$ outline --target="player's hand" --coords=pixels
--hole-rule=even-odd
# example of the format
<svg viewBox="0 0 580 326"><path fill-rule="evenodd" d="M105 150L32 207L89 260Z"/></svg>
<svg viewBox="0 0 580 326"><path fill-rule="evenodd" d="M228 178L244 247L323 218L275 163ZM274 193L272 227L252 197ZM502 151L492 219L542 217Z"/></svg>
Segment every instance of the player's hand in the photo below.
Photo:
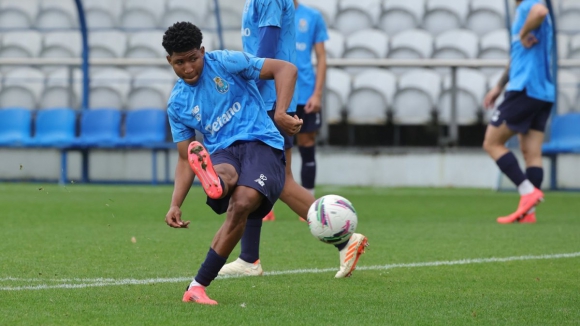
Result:
<svg viewBox="0 0 580 326"><path fill-rule="evenodd" d="M320 112L321 106L321 100L319 96L311 96L306 104L304 108L304 112L308 114Z"/></svg>
<svg viewBox="0 0 580 326"><path fill-rule="evenodd" d="M166 216L165 220L168 226L175 228L187 228L190 223L190 221L182 221L181 218L182 213L179 207L175 206L171 206Z"/></svg>
<svg viewBox="0 0 580 326"><path fill-rule="evenodd" d="M501 89L497 86L495 86L487 93L484 99L484 103L483 104L485 109L492 109L494 106L495 102L501 93Z"/></svg>
<svg viewBox="0 0 580 326"><path fill-rule="evenodd" d="M279 114L275 114L274 119L276 123L287 135L292 136L299 132L304 121L296 116L297 115L291 116L285 113L281 113Z"/></svg>
<svg viewBox="0 0 580 326"><path fill-rule="evenodd" d="M535 36L531 33L528 33L528 34L521 36L520 37L521 44L526 48L530 48L539 42Z"/></svg>

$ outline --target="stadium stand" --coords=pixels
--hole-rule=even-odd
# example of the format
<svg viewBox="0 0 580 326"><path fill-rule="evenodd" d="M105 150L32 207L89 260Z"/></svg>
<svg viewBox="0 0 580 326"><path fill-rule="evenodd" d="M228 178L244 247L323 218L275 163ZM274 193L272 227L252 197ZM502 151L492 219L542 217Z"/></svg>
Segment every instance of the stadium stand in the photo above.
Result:
<svg viewBox="0 0 580 326"><path fill-rule="evenodd" d="M26 141L28 146L39 147L55 147L62 148L71 146L75 140L76 128L76 111L70 108L52 108L38 111L35 121L35 136Z"/></svg>
<svg viewBox="0 0 580 326"><path fill-rule="evenodd" d="M91 87L92 96L91 96L89 104L90 108L115 108L120 109L124 108L130 89L131 75L125 70L117 68L104 68L96 71L92 74Z"/></svg>
<svg viewBox="0 0 580 326"><path fill-rule="evenodd" d="M81 70L77 68L69 72L69 68L58 68L46 75L44 92L43 91L39 105L39 109L48 108L65 107L76 108L80 107L81 82L82 76ZM68 75L72 73L72 77Z"/></svg>
<svg viewBox="0 0 580 326"><path fill-rule="evenodd" d="M18 147L26 145L30 140L32 111L25 108L6 108L0 110L0 146L5 147Z"/></svg>
<svg viewBox="0 0 580 326"><path fill-rule="evenodd" d="M578 24L580 20L580 0L561 0L560 3L558 21L558 26L560 31L566 33L577 33L579 29Z"/></svg>
<svg viewBox="0 0 580 326"><path fill-rule="evenodd" d="M559 84L558 95L558 114L564 114L568 113L572 111L579 111L577 105L579 99L578 84L579 83L578 79L574 73L565 70L559 72L558 77Z"/></svg>
<svg viewBox="0 0 580 326"><path fill-rule="evenodd" d="M396 78L393 73L385 69L368 69L354 76L352 84L352 91L348 99L347 114L347 122L353 124L364 124L377 125L386 124L387 120L387 113L392 103L396 88Z"/></svg>
<svg viewBox="0 0 580 326"><path fill-rule="evenodd" d="M0 107L15 107L26 108L32 110L36 109L40 98L44 89L44 74L38 69L30 67L18 67L4 73L2 89L0 91Z"/></svg>
<svg viewBox="0 0 580 326"><path fill-rule="evenodd" d="M342 58L345 51L345 43L344 36L340 32L333 29L328 29L327 31L329 39L325 43L325 47L328 58Z"/></svg>
<svg viewBox="0 0 580 326"><path fill-rule="evenodd" d="M419 125L426 124L432 121L433 115L441 90L441 78L439 74L432 70L428 69L413 69L400 76L398 83L398 90L394 98L393 111L393 119L395 123L405 125Z"/></svg>
<svg viewBox="0 0 580 326"><path fill-rule="evenodd" d="M479 50L479 41L477 35L469 30L457 29L444 32L436 37L434 42L435 50L432 58L447 59L469 59L476 58Z"/></svg>
<svg viewBox="0 0 580 326"><path fill-rule="evenodd" d="M116 0L83 0L83 3L88 27L90 30L101 29L109 29L119 26L119 20L121 15L123 2Z"/></svg>
<svg viewBox="0 0 580 326"><path fill-rule="evenodd" d="M43 43L40 57L47 58L76 58L81 56L81 35L76 31L68 31L48 32L43 34Z"/></svg>
<svg viewBox="0 0 580 326"><path fill-rule="evenodd" d="M165 111L160 109L155 108L153 109L142 109L128 112L126 116L125 125L125 135L119 140L119 146L140 147L144 147L159 146L164 144L166 135L166 131L167 119Z"/></svg>
<svg viewBox="0 0 580 326"><path fill-rule="evenodd" d="M400 32L413 29L420 27L425 11L424 0L390 0L388 1L383 1L383 12L380 19L379 26L380 28L390 35L394 35Z"/></svg>
<svg viewBox="0 0 580 326"><path fill-rule="evenodd" d="M505 32L505 4L504 0L470 0L470 11L467 17L466 28L481 36L485 35L495 30L504 29Z"/></svg>
<svg viewBox="0 0 580 326"><path fill-rule="evenodd" d="M482 112L482 105L483 99L487 90L487 79L485 75L479 71L474 69L458 69L457 74L457 123L460 125L469 125L477 123ZM447 125L451 123L451 113L452 87L451 75L446 75L443 81L443 90L439 99L438 108L438 122Z"/></svg>
<svg viewBox="0 0 580 326"><path fill-rule="evenodd" d="M389 41L387 34L379 30L371 29L358 31L348 36L345 41L346 49L343 57L348 58L383 58L387 56Z"/></svg>
<svg viewBox="0 0 580 326"><path fill-rule="evenodd" d="M423 19L423 27L432 34L436 36L446 31L454 29L458 29L463 26L468 14L469 8L469 1L445 0L426 0L426 13Z"/></svg>
<svg viewBox="0 0 580 326"><path fill-rule="evenodd" d="M191 0L168 0L165 12L162 19L162 26L170 26L176 22L181 21L190 21L203 27L206 26L205 20L210 16L209 0L197 0L194 8L191 4Z"/></svg>
<svg viewBox="0 0 580 326"><path fill-rule="evenodd" d="M165 107L174 83L176 80L175 74L170 69L154 68L149 68L136 73L134 76L127 102L127 109L131 110L149 107L161 109Z"/></svg>
<svg viewBox="0 0 580 326"><path fill-rule="evenodd" d="M0 57L11 58L21 58L26 57L30 58L39 57L42 45L42 36L39 32L32 30L24 30L20 31L15 31L3 33L1 38ZM14 67L2 67L3 71Z"/></svg>
<svg viewBox="0 0 580 326"><path fill-rule="evenodd" d="M74 140L73 145L75 147L87 148L88 147L104 147L109 148L118 146L120 143L120 138L122 113L119 109L107 108L106 109L92 110L86 110L82 113L80 121L80 135Z"/></svg>
<svg viewBox="0 0 580 326"><path fill-rule="evenodd" d="M340 31L343 35L347 36L359 30L370 29L374 27L378 22L381 11L381 5L380 0L343 0L339 2L339 11L335 19L334 28Z"/></svg>
<svg viewBox="0 0 580 326"><path fill-rule="evenodd" d="M39 10L38 0L4 0L0 2L0 28L15 29L24 29L33 27Z"/></svg>
<svg viewBox="0 0 580 326"><path fill-rule="evenodd" d="M301 3L312 7L318 9L321 13L328 27L334 26L335 19L338 12L338 0L302 0Z"/></svg>
<svg viewBox="0 0 580 326"><path fill-rule="evenodd" d="M94 31L89 34L89 43L90 53L92 58L120 58L124 57L127 50L127 34L117 30L106 30L104 31Z"/></svg>
<svg viewBox="0 0 580 326"><path fill-rule="evenodd" d="M120 27L127 29L151 29L160 27L161 19L165 9L165 2L157 0L124 0L123 10L120 19Z"/></svg>
<svg viewBox="0 0 580 326"><path fill-rule="evenodd" d="M73 1L51 0L43 0L39 2L39 12L34 26L39 29L69 29L78 28L78 15L76 6Z"/></svg>
<svg viewBox="0 0 580 326"><path fill-rule="evenodd" d="M433 54L433 38L431 34L423 30L417 29L412 29L397 33L391 40L390 51L387 57L397 59L420 59L431 58Z"/></svg>
<svg viewBox="0 0 580 326"><path fill-rule="evenodd" d="M326 82L327 92L326 96L327 100L327 105L324 111L324 116L328 124L337 124L342 122L347 103L352 89L350 74L338 68L329 68L327 71L327 80Z"/></svg>

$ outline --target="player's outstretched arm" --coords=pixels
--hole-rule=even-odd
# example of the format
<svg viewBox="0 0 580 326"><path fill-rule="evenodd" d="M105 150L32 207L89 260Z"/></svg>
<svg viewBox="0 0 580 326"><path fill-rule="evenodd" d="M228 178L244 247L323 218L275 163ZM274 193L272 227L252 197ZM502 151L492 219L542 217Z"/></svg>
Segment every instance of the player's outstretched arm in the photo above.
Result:
<svg viewBox="0 0 580 326"><path fill-rule="evenodd" d="M302 124L302 120L295 117L290 117L286 112L291 102L294 92L297 76L297 68L292 64L283 60L271 59L265 59L265 60L260 73L260 79L274 79L277 97L276 102L275 114L274 118L277 124L289 135L293 135L298 133Z"/></svg>
<svg viewBox="0 0 580 326"><path fill-rule="evenodd" d="M537 39L531 32L536 29L540 27L548 13L548 9L542 4L536 4L532 6L529 12L525 22L519 34L521 43L524 47L529 48L538 43Z"/></svg>
<svg viewBox="0 0 580 326"><path fill-rule="evenodd" d="M180 208L184 201L194 180L195 175L191 169L188 160L188 155L187 151L190 143L193 139L177 143L178 157L175 173L174 189L169 210L166 216L166 222L170 227L179 228L187 228L190 222L190 221L181 221L181 210Z"/></svg>

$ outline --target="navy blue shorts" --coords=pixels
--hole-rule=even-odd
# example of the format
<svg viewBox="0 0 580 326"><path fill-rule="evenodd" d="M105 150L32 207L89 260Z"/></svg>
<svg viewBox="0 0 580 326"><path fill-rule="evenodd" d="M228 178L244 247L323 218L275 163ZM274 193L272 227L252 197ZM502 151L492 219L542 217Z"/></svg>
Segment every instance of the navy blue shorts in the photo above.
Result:
<svg viewBox="0 0 580 326"><path fill-rule="evenodd" d="M262 218L268 214L279 197L284 186L285 180L285 159L284 152L258 141L253 142L236 142L225 149L219 150L211 154L211 159L214 166L224 163L230 164L235 168L238 175L237 185L253 188L265 196L267 200L263 200L261 206L251 214L249 218ZM218 214L222 214L226 212L229 205L230 195L220 199L212 199L208 197L206 203Z"/></svg>
<svg viewBox="0 0 580 326"><path fill-rule="evenodd" d="M298 105L297 108L296 114L299 118L303 120L303 124L301 128L299 133L306 133L317 132L321 127L322 123L321 114L320 112L310 113L305 113L304 110L305 105Z"/></svg>
<svg viewBox="0 0 580 326"><path fill-rule="evenodd" d="M293 145L294 141L292 136L289 136L279 128L274 119L274 117L275 109L273 109L267 112L276 127L284 139L284 147L285 149L289 149L293 147ZM294 113L287 113L288 115L293 116L296 114Z"/></svg>
<svg viewBox="0 0 580 326"><path fill-rule="evenodd" d="M525 134L531 129L543 132L550 115L553 103L532 98L527 95L525 90L521 91L509 91L505 93L504 101L499 106L493 113L490 122L491 125L498 127L505 122L510 130L520 133Z"/></svg>

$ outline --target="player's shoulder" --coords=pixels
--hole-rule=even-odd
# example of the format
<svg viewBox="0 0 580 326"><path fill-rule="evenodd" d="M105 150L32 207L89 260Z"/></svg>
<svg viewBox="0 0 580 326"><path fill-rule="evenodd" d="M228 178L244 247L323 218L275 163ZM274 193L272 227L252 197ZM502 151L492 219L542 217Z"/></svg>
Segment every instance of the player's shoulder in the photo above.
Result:
<svg viewBox="0 0 580 326"><path fill-rule="evenodd" d="M188 96L190 95L190 92L186 91L187 85L182 79L178 79L174 86L168 99L167 105L169 109L179 106L184 106L187 101Z"/></svg>

